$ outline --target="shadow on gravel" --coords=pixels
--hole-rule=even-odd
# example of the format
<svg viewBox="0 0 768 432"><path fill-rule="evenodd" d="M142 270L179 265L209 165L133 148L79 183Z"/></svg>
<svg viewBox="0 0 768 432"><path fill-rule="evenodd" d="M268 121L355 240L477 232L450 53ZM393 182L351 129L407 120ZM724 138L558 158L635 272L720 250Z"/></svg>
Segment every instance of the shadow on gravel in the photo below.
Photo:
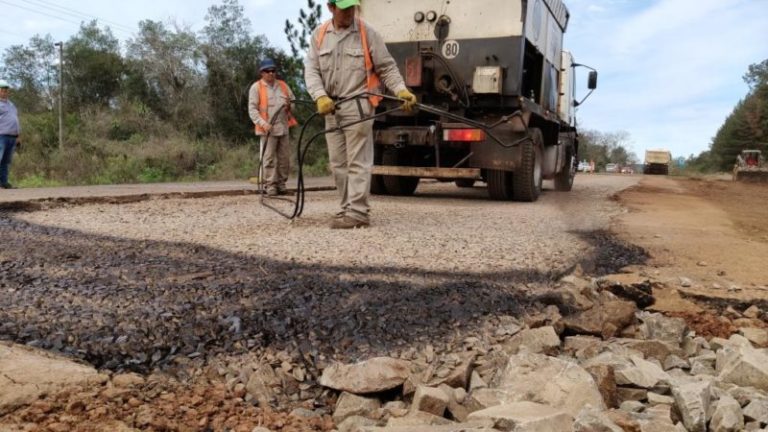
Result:
<svg viewBox="0 0 768 432"><path fill-rule="evenodd" d="M525 270L488 274L423 273L413 270L374 267L360 268L308 266L227 252L194 244L121 239L32 224L0 215L3 245L0 251L0 338L80 357L99 368L134 370L140 372L222 354L238 354L266 347L285 349L297 344L311 365L320 355L344 361L396 352L423 341L449 341L461 329L470 329L488 315L519 314L534 301L516 287L523 284L548 282L560 276ZM388 282L386 277L397 274L425 276L432 282L422 285Z"/></svg>

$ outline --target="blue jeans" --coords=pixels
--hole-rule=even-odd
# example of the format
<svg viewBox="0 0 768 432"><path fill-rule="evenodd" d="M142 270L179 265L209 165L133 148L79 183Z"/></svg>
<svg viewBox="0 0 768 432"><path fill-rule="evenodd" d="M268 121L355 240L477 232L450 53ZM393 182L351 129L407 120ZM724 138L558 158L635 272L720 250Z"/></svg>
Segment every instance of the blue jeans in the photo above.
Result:
<svg viewBox="0 0 768 432"><path fill-rule="evenodd" d="M9 135L0 135L0 185L8 184L8 180L9 170L12 160L17 138Z"/></svg>

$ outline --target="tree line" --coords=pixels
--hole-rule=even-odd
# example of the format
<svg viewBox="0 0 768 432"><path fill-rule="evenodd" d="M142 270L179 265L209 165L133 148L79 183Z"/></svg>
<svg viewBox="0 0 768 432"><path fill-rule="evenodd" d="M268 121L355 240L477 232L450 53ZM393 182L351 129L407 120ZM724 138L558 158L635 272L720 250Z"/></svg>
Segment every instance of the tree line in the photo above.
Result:
<svg viewBox="0 0 768 432"><path fill-rule="evenodd" d="M768 157L768 59L761 62L750 65L743 78L749 88L747 95L739 101L720 127L710 143L709 149L697 155L690 155L687 165L692 170L705 172L728 171L733 167L737 156L742 150L749 149L761 150Z"/></svg>
<svg viewBox="0 0 768 432"><path fill-rule="evenodd" d="M101 27L96 21L82 23L78 32L63 42L63 87L59 82L59 51L51 35L36 35L25 44L11 46L3 52L0 73L14 88L12 99L22 115L25 145L17 155L12 172L23 185L33 186L39 183L104 183L245 177L255 172L253 125L248 116L247 99L249 86L259 78L258 65L263 58L270 57L279 65L281 76L294 90L298 98L305 98L300 52L308 31L301 28L319 21L320 8L310 0L311 13L301 13L298 28L286 20L286 29L293 48L291 54L273 46L265 36L251 34L251 24L238 0L224 0L208 8L205 27L199 32L178 24L147 20L139 22L137 34L121 44L108 26ZM61 87L65 117L65 147L58 149L58 92ZM309 158L310 162L322 160L322 151L314 151Z"/></svg>
<svg viewBox="0 0 768 432"><path fill-rule="evenodd" d="M220 4L209 7L204 28L198 32L178 24L149 20L139 21L137 34L121 44L108 26L99 26L96 21L82 23L78 32L63 42L63 100L65 144L60 150L58 138L59 49L50 35L36 35L25 44L11 46L2 53L0 76L14 84L13 100L22 114L25 146L17 154L12 171L16 184L27 186L247 178L256 172L258 149L247 110L248 88L258 77L258 63L265 57L274 58L279 67L280 75L293 89L298 99L310 99L304 87L302 57L308 47L311 30L321 23L323 2L307 0L306 8L299 10L296 23L286 19L284 30L290 46L290 52L274 47L265 35L252 35L251 24L238 0L221 0ZM626 165L637 162L637 157L626 149L629 136L626 132L607 133L588 130L581 132L580 159L592 160L600 170L608 163ZM320 141L308 153L309 174L327 174L327 155ZM299 105L295 113L301 122L312 114L315 105Z"/></svg>

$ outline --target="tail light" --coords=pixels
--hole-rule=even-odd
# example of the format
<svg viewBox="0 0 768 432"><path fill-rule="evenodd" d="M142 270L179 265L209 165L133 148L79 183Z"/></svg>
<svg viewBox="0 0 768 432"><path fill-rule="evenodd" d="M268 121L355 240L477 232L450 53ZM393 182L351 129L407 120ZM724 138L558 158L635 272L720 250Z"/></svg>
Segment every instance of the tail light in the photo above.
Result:
<svg viewBox="0 0 768 432"><path fill-rule="evenodd" d="M485 141L486 135L484 131L480 129L445 129L443 132L443 140L446 141L472 142L476 142Z"/></svg>

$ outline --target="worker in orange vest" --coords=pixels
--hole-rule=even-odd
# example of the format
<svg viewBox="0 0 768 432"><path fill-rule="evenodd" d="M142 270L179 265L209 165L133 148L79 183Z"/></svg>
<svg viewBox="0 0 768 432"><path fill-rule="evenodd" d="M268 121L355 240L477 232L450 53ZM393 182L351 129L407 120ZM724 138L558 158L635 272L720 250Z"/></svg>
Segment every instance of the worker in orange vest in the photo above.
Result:
<svg viewBox="0 0 768 432"><path fill-rule="evenodd" d="M298 124L291 113L292 103L295 97L292 91L285 82L276 78L277 68L273 59L266 58L261 63L259 68L261 79L254 83L249 90L249 115L254 124L256 135L261 137L260 150L260 155L264 173L262 181L266 188L267 195L272 196L288 194L286 184L290 169L290 153L289 128Z"/></svg>
<svg viewBox="0 0 768 432"><path fill-rule="evenodd" d="M416 97L407 88L394 60L386 48L383 38L368 24L356 17L356 10L361 0L328 0L328 8L332 15L332 19L323 24L313 32L308 55L305 60L305 79L308 92L316 103L318 112L325 116L327 129L359 120L373 114L379 98L372 97L336 106L336 101L367 92L381 92L380 83L395 93L403 102L403 110L410 111L416 102ZM336 229L360 228L369 226L371 173L373 164L373 119L326 135L330 164L337 189L341 199L341 211L332 218L331 228Z"/></svg>

